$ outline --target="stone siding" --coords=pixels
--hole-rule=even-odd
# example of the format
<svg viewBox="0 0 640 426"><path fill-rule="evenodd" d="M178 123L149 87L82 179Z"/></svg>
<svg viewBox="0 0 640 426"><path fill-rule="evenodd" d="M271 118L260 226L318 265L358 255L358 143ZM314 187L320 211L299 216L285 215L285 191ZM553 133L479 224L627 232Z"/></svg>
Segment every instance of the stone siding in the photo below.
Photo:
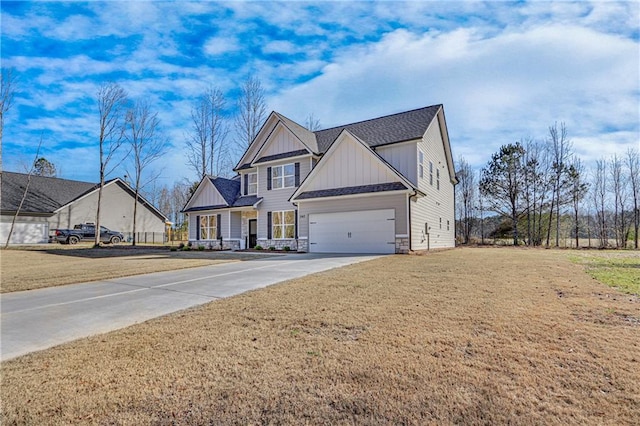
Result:
<svg viewBox="0 0 640 426"><path fill-rule="evenodd" d="M396 237L395 242L395 250L396 254L408 254L410 250L409 245L409 238L407 237Z"/></svg>

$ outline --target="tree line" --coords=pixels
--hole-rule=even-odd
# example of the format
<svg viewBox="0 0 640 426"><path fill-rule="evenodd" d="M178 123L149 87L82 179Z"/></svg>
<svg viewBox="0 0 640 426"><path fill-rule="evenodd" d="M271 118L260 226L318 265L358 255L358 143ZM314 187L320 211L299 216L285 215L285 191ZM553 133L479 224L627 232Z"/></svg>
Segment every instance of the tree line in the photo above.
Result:
<svg viewBox="0 0 640 426"><path fill-rule="evenodd" d="M640 222L639 198L640 182L640 156L637 149L628 149L625 154L598 159L590 171L574 151L565 124L556 123L548 128L548 135L543 141L523 140L501 146L481 170L476 173L462 156L456 163L456 175L459 182L456 188L457 232L460 242L468 244L474 241L484 243L485 237L502 237L508 234L514 245L559 247L562 234L571 236L576 248L581 246L580 239L587 239L589 247L594 240L598 247L626 248L632 242L634 248L638 249L638 229Z"/></svg>
<svg viewBox="0 0 640 426"><path fill-rule="evenodd" d="M267 116L267 108L264 90L259 79L250 75L240 87L240 93L235 102L235 115L229 114L228 102L220 88L209 86L191 102L189 122L185 124L184 140L186 152L186 164L189 176L171 185L158 186L158 181L163 169L155 167L157 161L172 147L161 125L158 112L148 98L132 99L118 82L102 83L95 94L97 146L99 154L99 186L95 225L100 227L100 213L105 179L117 170L124 171L125 179L134 191L134 211L132 227L133 242L135 246L137 206L140 196L144 196L164 214L178 228L185 228L184 217L180 212L199 181L207 175L231 177L236 159L245 151L256 136ZM0 102L0 147L5 116L13 103L17 79L13 70L2 68ZM29 175L57 176L58 170L54 164L37 154L35 160L26 169ZM311 114L306 119L309 130L317 130L320 126L320 121ZM94 244L99 245L99 234Z"/></svg>

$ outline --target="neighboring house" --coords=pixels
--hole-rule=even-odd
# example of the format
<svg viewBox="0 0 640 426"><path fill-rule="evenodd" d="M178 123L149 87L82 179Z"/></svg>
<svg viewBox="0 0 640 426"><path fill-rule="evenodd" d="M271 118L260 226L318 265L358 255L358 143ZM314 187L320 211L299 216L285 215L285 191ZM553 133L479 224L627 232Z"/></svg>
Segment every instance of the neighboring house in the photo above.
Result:
<svg viewBox="0 0 640 426"><path fill-rule="evenodd" d="M454 195L455 176L449 140L442 104L313 132L276 112L272 112L236 167L237 176L233 179L204 177L183 210L189 217L189 241L219 248L239 249L257 246L312 252L395 253L455 246Z"/></svg>
<svg viewBox="0 0 640 426"><path fill-rule="evenodd" d="M68 229L77 224L95 222L99 184L57 178L32 175L28 192L16 221L10 242L16 244L42 243L47 241L55 229ZM131 236L132 226L134 192L128 184L118 177L105 183L102 196L100 224L110 229L122 232L126 237ZM1 192L0 241L3 245L7 239L12 220L19 206L27 184L28 174L1 172ZM144 199L139 199L136 232L150 241L163 242L166 218L157 209Z"/></svg>

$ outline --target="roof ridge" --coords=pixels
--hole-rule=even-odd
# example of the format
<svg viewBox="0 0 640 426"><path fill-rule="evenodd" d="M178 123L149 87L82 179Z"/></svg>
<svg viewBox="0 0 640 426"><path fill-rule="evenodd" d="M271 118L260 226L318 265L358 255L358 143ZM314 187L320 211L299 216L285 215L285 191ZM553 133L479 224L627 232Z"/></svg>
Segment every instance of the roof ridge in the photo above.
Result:
<svg viewBox="0 0 640 426"><path fill-rule="evenodd" d="M4 170L4 171L0 172L0 174L4 174L6 173L25 176L26 177L30 175L31 175L31 177L51 179L68 181L82 183L95 185L96 183L95 182L85 181L78 180L65 178L54 176L46 176L38 175L34 173L28 174L30 173L25 173L8 171ZM109 180L114 180L119 178L117 177L115 178Z"/></svg>
<svg viewBox="0 0 640 426"><path fill-rule="evenodd" d="M435 107L439 107L444 104L435 104L433 105L427 106L399 112L385 115L369 119L354 122L340 125L323 129L318 130L313 132L314 134L330 130L342 128L358 124L364 123L381 119L409 113L417 111L424 110Z"/></svg>

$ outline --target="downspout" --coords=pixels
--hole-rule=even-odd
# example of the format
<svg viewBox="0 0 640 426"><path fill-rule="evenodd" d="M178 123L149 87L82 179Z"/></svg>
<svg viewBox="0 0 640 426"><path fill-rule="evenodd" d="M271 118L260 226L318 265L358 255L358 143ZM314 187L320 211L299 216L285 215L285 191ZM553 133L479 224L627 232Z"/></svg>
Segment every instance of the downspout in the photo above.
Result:
<svg viewBox="0 0 640 426"><path fill-rule="evenodd" d="M407 207L408 217L408 235L409 249L411 252L412 248L412 233L411 212L411 207L410 209L411 203L410 205L411 201L412 198L417 196L417 192L415 189L412 195L411 193L407 198L408 203Z"/></svg>

